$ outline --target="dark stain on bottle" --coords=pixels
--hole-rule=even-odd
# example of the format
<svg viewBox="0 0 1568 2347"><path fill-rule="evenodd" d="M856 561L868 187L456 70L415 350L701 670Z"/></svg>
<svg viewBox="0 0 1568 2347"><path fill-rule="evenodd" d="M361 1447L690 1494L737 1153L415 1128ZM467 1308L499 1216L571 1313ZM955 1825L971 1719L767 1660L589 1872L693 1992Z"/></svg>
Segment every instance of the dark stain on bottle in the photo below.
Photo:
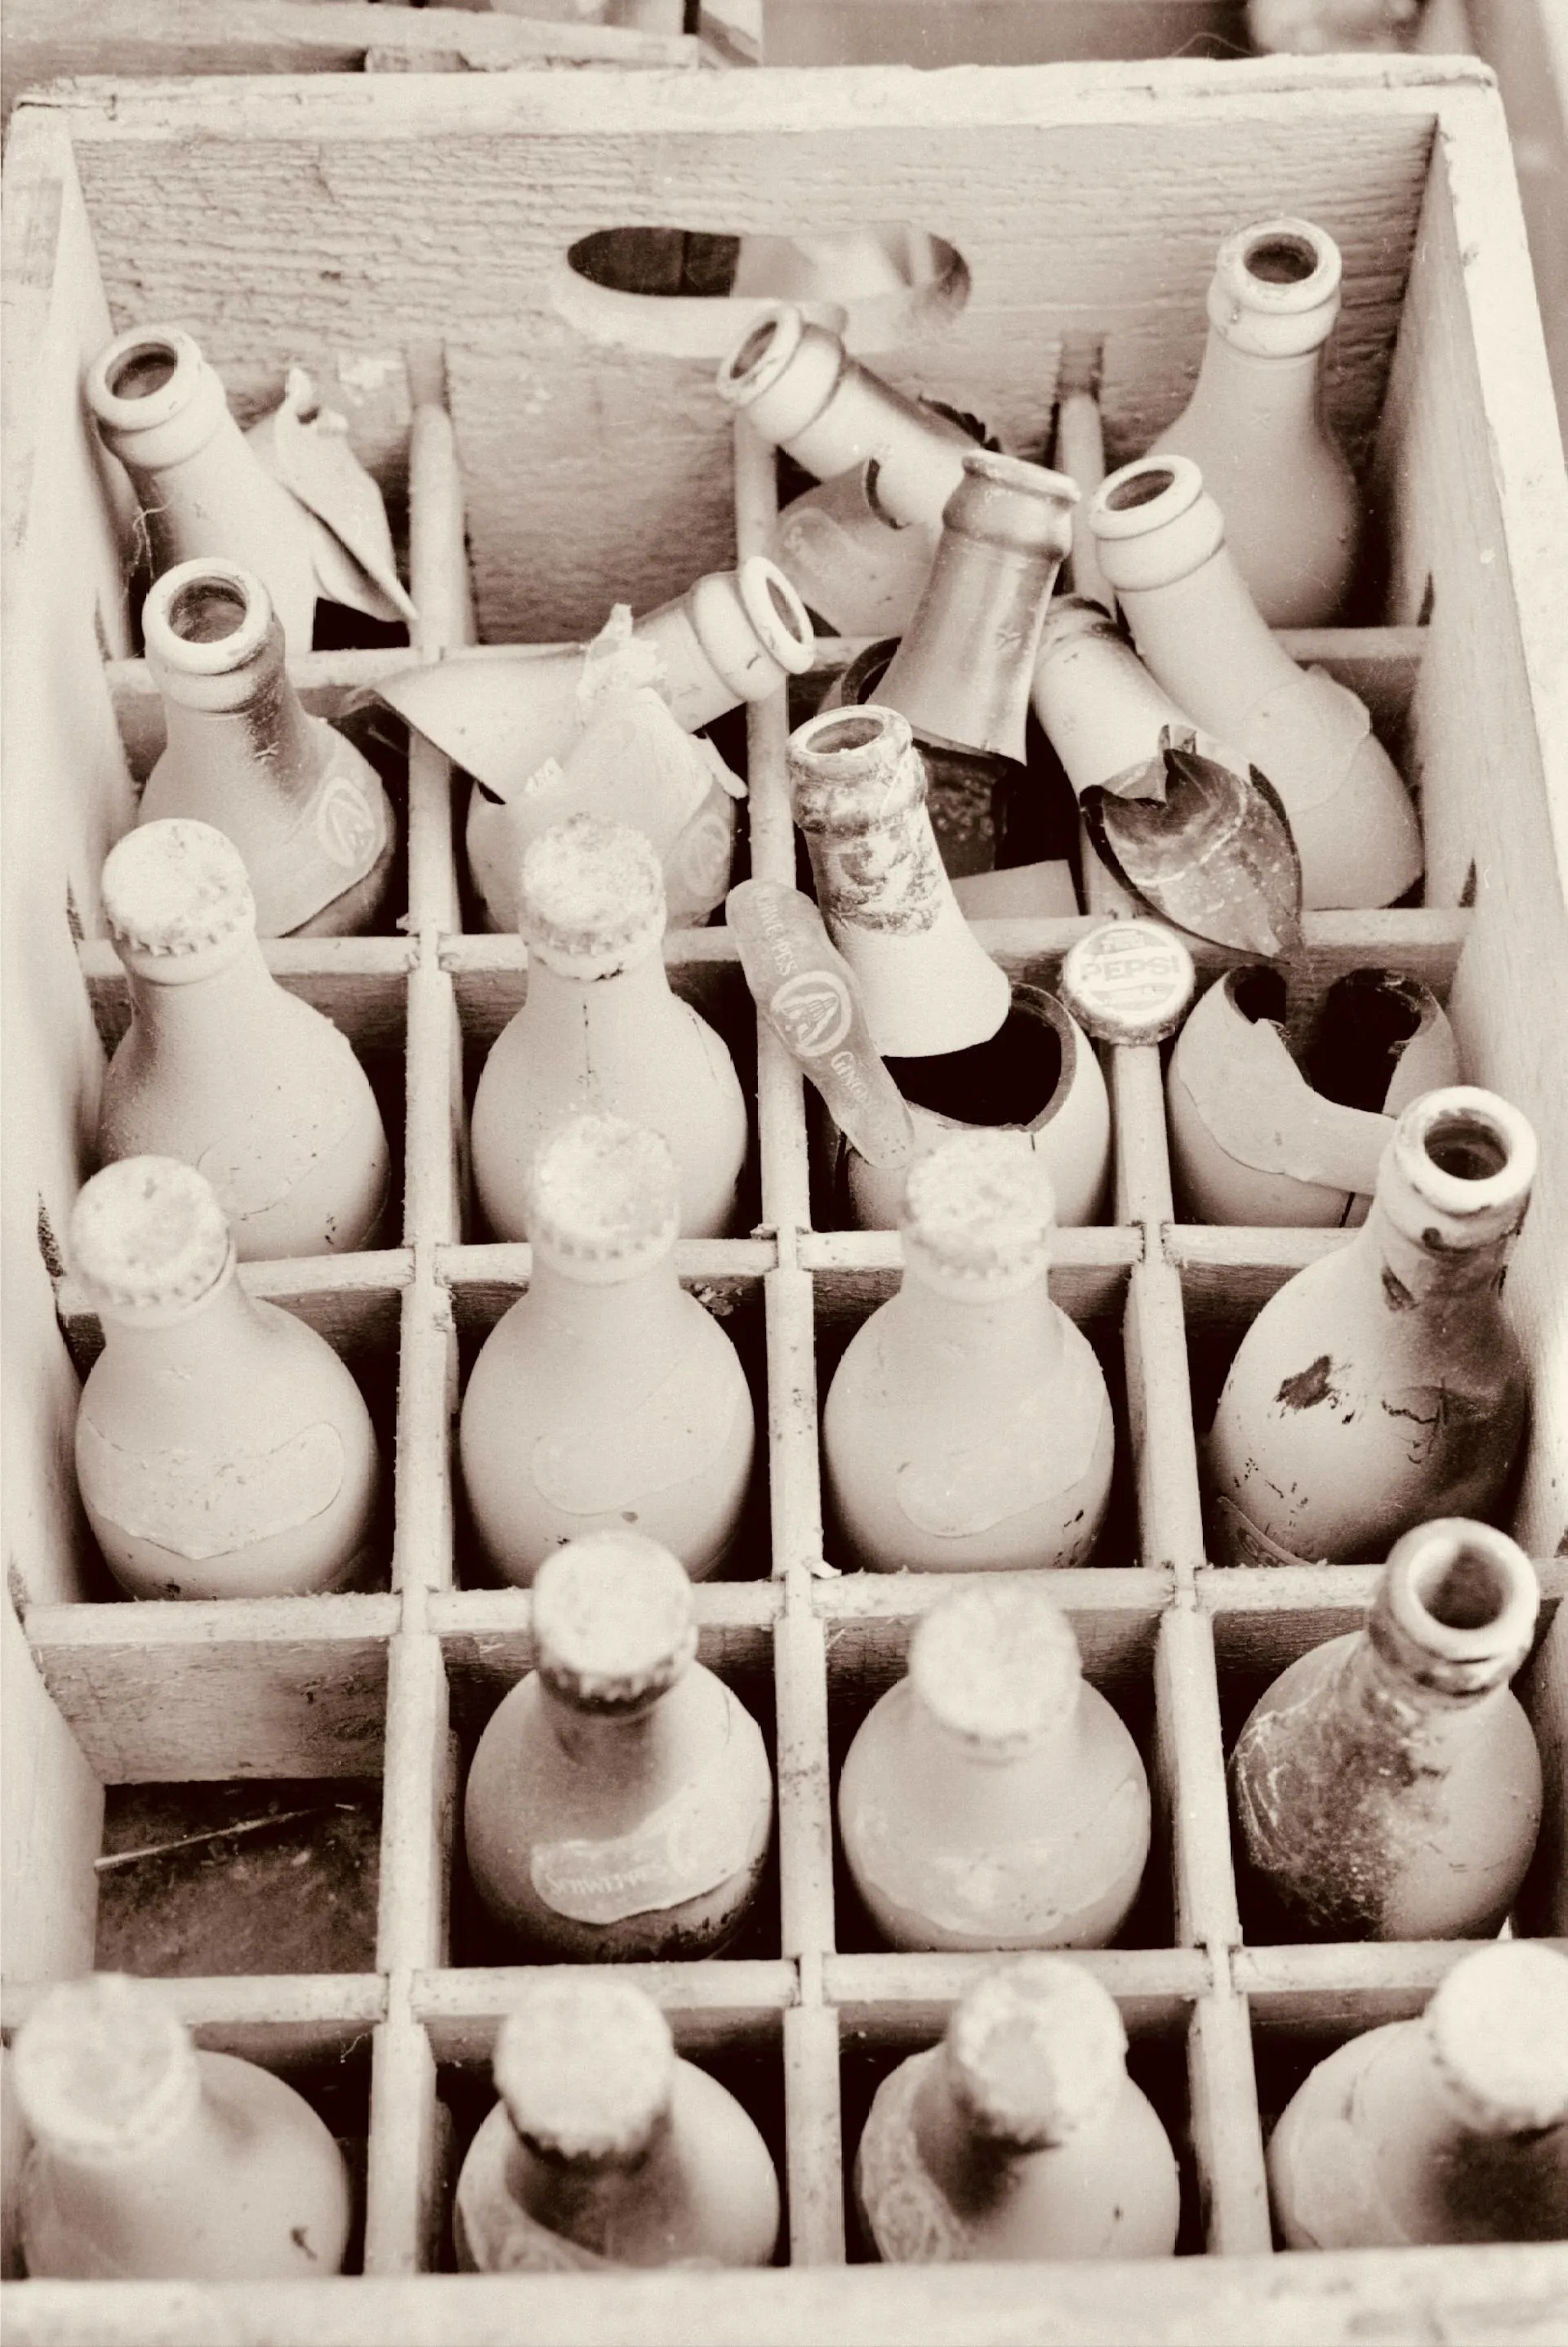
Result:
<svg viewBox="0 0 1568 2347"><path fill-rule="evenodd" d="M1276 1402L1287 1409L1300 1410L1314 1407L1325 1401L1335 1402L1340 1399L1331 1382L1332 1358L1326 1354L1319 1357L1302 1371L1283 1380L1277 1392Z"/></svg>
<svg viewBox="0 0 1568 2347"><path fill-rule="evenodd" d="M1396 1312L1402 1312L1410 1308L1415 1300L1411 1291L1386 1264L1380 1273L1382 1289L1386 1302L1390 1309Z"/></svg>

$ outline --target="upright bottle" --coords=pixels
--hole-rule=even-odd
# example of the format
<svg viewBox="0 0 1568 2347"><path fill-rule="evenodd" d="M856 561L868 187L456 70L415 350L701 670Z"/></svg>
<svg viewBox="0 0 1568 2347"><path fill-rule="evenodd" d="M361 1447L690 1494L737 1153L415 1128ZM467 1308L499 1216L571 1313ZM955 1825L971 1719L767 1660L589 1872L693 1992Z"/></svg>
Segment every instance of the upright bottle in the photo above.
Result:
<svg viewBox="0 0 1568 2347"><path fill-rule="evenodd" d="M453 2227L459 2266L484 2272L599 2270L606 2267L744 2267L768 2264L777 2239L780 2199L772 2161L758 2128L735 2097L695 2065L676 2055L668 2024L650 1996L624 1978L592 1973L525 1977L496 2039L494 2079L500 2100L482 2125L464 2159L454 2196Z"/></svg>
<svg viewBox="0 0 1568 2347"><path fill-rule="evenodd" d="M880 1699L856 1735L840 1776L838 1819L850 1873L875 1922L892 1945L907 1949L1083 1948L1107 1945L1124 1923L1138 1891L1150 1844L1150 1800L1145 1770L1132 1736L1105 1696L1083 1680L1076 1641L1064 1614L1036 1585L986 1582L945 1599L922 1618L911 1644L909 1676Z"/></svg>
<svg viewBox="0 0 1568 2347"><path fill-rule="evenodd" d="M1054 1207L1044 1169L1019 1136L972 1131L949 1136L909 1170L902 1224L904 1272L900 1289L859 1328L832 1378L824 1412L822 1447L828 1494L847 1547L858 1563L879 1571L1015 1570L1082 1565L1092 1553L1110 1494L1115 1431L1105 1379L1091 1346L1046 1292Z"/></svg>
<svg viewBox="0 0 1568 2347"><path fill-rule="evenodd" d="M117 842L104 866L101 887L107 918L128 980L133 1015L105 1076L97 1144L105 1161L148 1153L181 1157L207 1177L229 1219L240 1259L279 1258L357 1249L372 1235L386 1201L391 1162L385 1133L370 1081L349 1043L331 1020L272 979L256 940L254 900L239 854L228 838L207 824L172 819L145 825Z"/></svg>
<svg viewBox="0 0 1568 2347"><path fill-rule="evenodd" d="M1320 669L1300 669L1272 636L1228 551L1224 518L1196 462L1175 455L1143 458L1111 476L1096 493L1087 514L1105 574L1119 599L1141 657L1155 677L1197 724L1220 737L1267 776L1285 806L1300 857L1303 905L1308 908L1380 907L1400 898L1421 876L1420 825L1403 782L1374 735L1365 704Z"/></svg>
<svg viewBox="0 0 1568 2347"><path fill-rule="evenodd" d="M395 825L381 780L368 760L328 723L307 715L285 671L283 634L261 579L234 563L207 558L180 564L158 579L143 607L143 631L148 665L164 703L168 742L147 783L137 821L182 816L212 824L235 843L249 875L260 935L343 935L369 928L384 904L396 843Z"/></svg>
<svg viewBox="0 0 1568 2347"><path fill-rule="evenodd" d="M1488 1946L1462 1958L1442 1979L1420 2018L1381 2025L1349 2040L1313 2069L1283 2114L1268 2149L1268 2176L1276 2221L1288 2249L1329 2250L1568 2239L1568 1958L1543 1943L1516 1940Z"/></svg>
<svg viewBox="0 0 1568 2347"><path fill-rule="evenodd" d="M1276 1292L1247 1330L1222 1391L1207 1449L1221 1548L1227 1561L1247 1563L1366 1561L1387 1554L1400 1533L1439 1515L1488 1516L1502 1501L1526 1430L1529 1386L1522 1349L1502 1310L1500 1290L1509 1252L1527 1209L1537 1154L1534 1133L1521 1113L1493 1093L1460 1085L1425 1094L1404 1111L1380 1162L1369 1220L1346 1245L1304 1268Z"/></svg>
<svg viewBox="0 0 1568 2347"><path fill-rule="evenodd" d="M539 1959L655 1961L716 1954L733 1939L756 1895L765 1861L773 1814L771 1777L759 1727L726 1685L697 1662L691 1581L670 1552L623 1525L575 1539L545 1559L535 1582L533 1623L538 1666L504 1698L484 1731L468 1778L464 1819L465 1856L473 1883L495 1922Z"/></svg>
<svg viewBox="0 0 1568 2347"><path fill-rule="evenodd" d="M1447 1519L1409 1532L1396 1544L1365 1626L1312 1649L1289 1666L1252 1710L1230 1760L1234 1808L1261 1921L1278 1922L1281 1936L1400 1941L1495 1936L1528 1870L1542 1812L1542 1768L1530 1723L1507 1684L1530 1650L1539 1594L1530 1561L1505 1534L1478 1523Z"/></svg>
<svg viewBox="0 0 1568 2347"><path fill-rule="evenodd" d="M521 866L521 930L530 958L526 999L489 1051L475 1095L471 1133L475 1187L490 1228L504 1240L529 1237L529 1170L540 1141L566 1117L587 1110L627 1119L663 1135L679 1170L679 1235L711 1238L733 1228L748 1140L747 1109L729 1053L718 1033L669 988L662 956L666 901L657 854L640 832L580 814L552 828L530 846Z"/></svg>
<svg viewBox="0 0 1568 2347"><path fill-rule="evenodd" d="M883 2261L917 2263L1169 2256L1174 2250L1179 2217L1179 2179L1169 2137L1151 2104L1125 2073L1126 2034L1113 1997L1090 1973L1065 1957L1035 1955L1003 1965L964 1991L939 2045L906 2059L880 2086L860 2138L855 2170L856 2197L866 2230Z"/></svg>
<svg viewBox="0 0 1568 2347"><path fill-rule="evenodd" d="M1153 442L1149 455L1181 455L1196 461L1224 514L1227 546L1262 617L1271 628L1310 628L1332 621L1353 576L1360 538L1363 505L1354 475L1323 414L1322 352L1339 313L1342 265L1339 247L1326 232L1306 220L1282 216L1254 223L1222 242L1207 294L1208 334L1196 386L1184 412Z"/></svg>
<svg viewBox="0 0 1568 2347"><path fill-rule="evenodd" d="M55 1987L23 2024L14 2045L14 2082L33 2140L22 2182L24 2242L28 2273L34 2280L244 2281L318 2279L341 2272L350 2229L352 2195L343 2157L324 2123L300 2095L266 2069L236 2056L198 2050L154 1983L101 1973Z"/></svg>
<svg viewBox="0 0 1568 2347"><path fill-rule="evenodd" d="M236 1255L216 1194L197 1171L172 1159L138 1155L107 1167L79 1193L71 1218L71 1263L103 1325L104 1348L89 1373L78 1404L75 1446L76 1474L88 1521L115 1577L132 1597L199 1599L312 1594L341 1588L360 1579L370 1557L377 1495L378 1451L370 1417L355 1381L326 1340L288 1311L248 1296L236 1278Z"/></svg>
<svg viewBox="0 0 1568 2347"><path fill-rule="evenodd" d="M504 1579L526 1585L555 1545L591 1531L629 1522L672 1550L694 1579L713 1572L728 1555L738 1528L755 1448L754 1411L744 1371L726 1331L679 1283L671 1254L677 1232L677 1181L669 1150L656 1133L616 1118L582 1114L565 1121L542 1143L533 1167L530 1198L533 1265L530 1286L489 1334L463 1398L459 1448L465 1488L483 1551Z"/></svg>

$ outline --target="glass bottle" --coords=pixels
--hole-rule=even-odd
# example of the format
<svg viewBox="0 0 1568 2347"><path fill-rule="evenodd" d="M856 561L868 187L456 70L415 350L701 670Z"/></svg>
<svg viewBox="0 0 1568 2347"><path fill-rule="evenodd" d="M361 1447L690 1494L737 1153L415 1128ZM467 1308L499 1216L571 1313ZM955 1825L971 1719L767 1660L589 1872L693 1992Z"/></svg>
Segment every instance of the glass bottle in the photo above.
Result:
<svg viewBox="0 0 1568 2347"><path fill-rule="evenodd" d="M1115 1433L1106 1384L1091 1345L1046 1292L1054 1211L1049 1177L1022 1136L978 1130L949 1135L909 1170L902 1225L904 1271L901 1286L857 1331L829 1387L821 1435L827 1492L846 1547L858 1563L880 1571L1015 1570L1082 1565L1089 1558L1105 1517L1111 1481Z"/></svg>
<svg viewBox="0 0 1568 2347"><path fill-rule="evenodd" d="M105 1075L97 1140L104 1161L148 1153L182 1157L211 1182L242 1260L308 1255L361 1248L373 1235L387 1200L391 1154L372 1083L348 1041L328 1018L274 981L256 941L254 900L239 850L210 825L170 818L145 825L119 840L104 865L101 884L106 917L129 985L132 1018Z"/></svg>
<svg viewBox="0 0 1568 2347"><path fill-rule="evenodd" d="M984 1581L942 1600L921 1619L911 1645L908 1676L881 1696L858 1731L841 1771L838 1802L840 1833L851 1876L879 1929L895 1948L952 1950L1104 1947L1121 1928L1136 1898L1150 1845L1150 1800L1145 1769L1133 1737L1107 1699L1083 1679L1077 1644L1066 1617L1037 1584Z"/></svg>
<svg viewBox="0 0 1568 2347"><path fill-rule="evenodd" d="M396 844L395 824L380 778L368 760L331 725L305 712L285 670L283 635L261 579L234 563L206 558L180 564L159 578L143 605L143 631L148 666L164 703L168 742L147 783L137 821L189 817L214 825L239 847L251 881L260 935L344 935L370 928L384 905Z"/></svg>
<svg viewBox="0 0 1568 2347"><path fill-rule="evenodd" d="M1403 1112L1380 1163L1374 1201L1366 1223L1348 1244L1293 1276L1248 1326L1224 1385L1207 1448L1221 1553L1228 1563L1361 1562L1386 1556L1401 1532L1439 1515L1488 1516L1501 1502L1523 1440L1528 1417L1528 1381L1522 1348L1502 1309L1500 1289L1511 1245L1526 1213L1538 1153L1533 1132L1521 1113L1493 1093L1461 1085L1426 1093Z"/></svg>
<svg viewBox="0 0 1568 2347"><path fill-rule="evenodd" d="M733 1229L748 1142L747 1108L728 1051L718 1033L669 987L664 962L665 898L658 855L641 832L579 814L553 827L529 847L522 864L520 924L530 958L525 1001L491 1048L477 1086L472 1121L473 1174L479 1203L491 1228L500 1239L528 1238L530 1167L540 1141L567 1116L589 1111L627 1118L663 1135L679 1175L679 1231L684 1237L713 1237Z"/></svg>
<svg viewBox="0 0 1568 2347"><path fill-rule="evenodd" d="M71 1263L103 1325L104 1349L90 1370L78 1404L75 1442L76 1477L89 1522L115 1577L132 1597L198 1599L303 1595L341 1589L359 1580L370 1557L377 1501L378 1446L356 1381L326 1340L290 1313L248 1295L238 1280L230 1234L213 1190L194 1168L168 1158L138 1155L105 1168L78 1194L70 1225Z"/></svg>
<svg viewBox="0 0 1568 2347"><path fill-rule="evenodd" d="M716 1954L734 1938L757 1894L772 1827L772 1779L759 1728L725 1683L697 1662L691 1581L675 1555L626 1526L582 1535L545 1559L533 1588L536 1668L507 1695L488 1723L475 1754L465 1795L464 1840L470 1876L493 1918L536 1958L648 1961Z"/></svg>
<svg viewBox="0 0 1568 2347"><path fill-rule="evenodd" d="M1568 2239L1568 1958L1543 1943L1516 1940L1488 1946L1464 1957L1443 1977L1420 2018L1387 2024L1353 2037L1316 2065L1287 2107L1268 2147L1268 2168L1276 2221L1287 2248L1326 2250Z"/></svg>
<svg viewBox="0 0 1568 2347"><path fill-rule="evenodd" d="M343 2157L323 2121L299 2093L256 2063L197 2048L154 1983L102 1973L54 1987L21 2026L14 2047L14 2084L33 2141L22 2178L22 2225L28 2275L35 2280L244 2281L316 2279L341 2273L351 2215L351 2186Z"/></svg>
<svg viewBox="0 0 1568 2347"><path fill-rule="evenodd" d="M1259 1910L1288 1938L1404 1940L1492 1937L1502 1925L1529 1866L1542 1812L1542 1768L1529 1721L1508 1683L1529 1652L1539 1603L1531 1562L1504 1533L1465 1520L1441 1520L1408 1533L1395 1545L1365 1626L1309 1650L1275 1680L1244 1725L1230 1762L1233 1805Z"/></svg>
<svg viewBox="0 0 1568 2347"><path fill-rule="evenodd" d="M1568 1608L1561 1604L1532 1665L1527 1689L1528 1707L1543 1769L1543 1816L1534 1860L1514 1910L1521 1930L1568 1939Z"/></svg>
<svg viewBox="0 0 1568 2347"><path fill-rule="evenodd" d="M1182 455L1196 461L1225 516L1227 544L1262 617L1271 628L1312 628L1333 620L1354 573L1362 525L1362 502L1353 472L1325 417L1322 395L1322 352L1339 313L1342 263L1338 245L1324 231L1304 219L1279 216L1251 224L1221 243L1207 299L1208 332L1198 380L1184 412L1152 443L1149 455Z"/></svg>
<svg viewBox="0 0 1568 2347"><path fill-rule="evenodd" d="M678 1282L672 1255L677 1225L677 1177L668 1148L657 1134L616 1118L583 1114L566 1120L541 1145L531 1173L531 1285L486 1337L464 1391L459 1430L463 1478L483 1552L504 1579L525 1585L558 1542L626 1522L672 1550L694 1579L713 1573L728 1556L738 1532L755 1450L754 1406L740 1361L723 1327Z"/></svg>
<svg viewBox="0 0 1568 2347"><path fill-rule="evenodd" d="M883 2261L920 2263L1169 2256L1174 2250L1179 2216L1179 2179L1171 2143L1153 2106L1126 2075L1125 2027L1113 1997L1090 1973L1066 1958L1035 1954L987 1973L960 1998L940 2045L904 2061L878 2088L855 2160L855 2190L864 2229Z"/></svg>
<svg viewBox="0 0 1568 2347"><path fill-rule="evenodd" d="M1285 808L1300 857L1303 907L1310 909L1382 907L1397 901L1421 877L1422 849L1417 815L1399 773L1372 733L1366 705L1319 668L1300 669L1270 633L1229 554L1222 513L1191 458L1173 455L1141 459L1112 475L1095 495L1087 515L1105 574L1115 591L1142 659L1154 676L1198 725L1220 737L1268 778Z"/></svg>
<svg viewBox="0 0 1568 2347"><path fill-rule="evenodd" d="M697 2065L676 2055L667 2022L647 1993L623 1978L587 1973L524 1977L496 2038L494 2079L499 2097L466 2154L455 2192L453 2227L459 2267L484 2272L600 2270L607 2267L744 2267L768 2264L777 2239L780 2199L773 2163L758 2128L737 2099Z"/></svg>

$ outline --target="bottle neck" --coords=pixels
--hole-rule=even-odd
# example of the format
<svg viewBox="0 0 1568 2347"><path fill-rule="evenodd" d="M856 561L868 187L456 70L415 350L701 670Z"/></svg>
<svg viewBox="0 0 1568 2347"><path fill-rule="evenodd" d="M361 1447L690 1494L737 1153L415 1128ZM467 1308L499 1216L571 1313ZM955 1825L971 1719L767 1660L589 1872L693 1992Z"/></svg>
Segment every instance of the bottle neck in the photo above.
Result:
<svg viewBox="0 0 1568 2347"><path fill-rule="evenodd" d="M672 999L660 951L656 948L610 977L589 979L567 975L548 967L537 954L530 957L523 1015L534 1047L544 1065L572 1066L596 1049L614 1048L617 1042L645 1046L651 1031L670 1014Z"/></svg>
<svg viewBox="0 0 1568 2347"><path fill-rule="evenodd" d="M1223 545L1185 576L1154 589L1118 588L1137 646L1157 673L1179 680L1179 700L1195 723L1223 733L1227 723L1253 708L1267 693L1296 686L1301 673L1264 622L1227 548Z"/></svg>
<svg viewBox="0 0 1568 2347"><path fill-rule="evenodd" d="M160 1326L139 1325L129 1318L102 1315L106 1351L134 1379L170 1377L185 1381L197 1377L222 1385L232 1382L242 1348L256 1335L259 1324L256 1307L231 1268L209 1293L179 1317Z"/></svg>
<svg viewBox="0 0 1568 2347"><path fill-rule="evenodd" d="M127 971L134 1020L158 1048L183 1051L216 1050L229 1058L247 1031L255 1032L255 1020L270 1016L276 987L254 934L239 938L231 958L204 976L178 983L162 982L131 969Z"/></svg>
<svg viewBox="0 0 1568 2347"><path fill-rule="evenodd" d="M1047 2155L1053 2147L1027 2148L1003 2142L979 2131L956 2089L945 2047L939 2046L923 2072L913 2099L911 2115L915 2143L921 2163L952 2205L961 2212L975 2214L1012 2193L1016 2168ZM1106 2125L1115 2110L1114 2103L1106 2112Z"/></svg>
<svg viewBox="0 0 1568 2347"><path fill-rule="evenodd" d="M656 2121L647 2145L630 2159L601 2162L566 2161L539 2154L519 2140L513 2153L506 2182L510 2195L535 2222L581 2248L616 2261L626 2218L633 2209L649 2214L674 2198L678 2188L680 2166L671 2110L667 2109Z"/></svg>
<svg viewBox="0 0 1568 2347"><path fill-rule="evenodd" d="M597 1284L577 1277L551 1263L536 1246L527 1303L535 1337L569 1353L579 1353L587 1368L609 1363L618 1378L636 1384L671 1367L682 1340L683 1296L671 1254L623 1279Z"/></svg>
<svg viewBox="0 0 1568 2347"><path fill-rule="evenodd" d="M1020 1381L1054 1374L1062 1361L1063 1321L1050 1300L1044 1270L1023 1291L990 1296L956 1297L932 1284L911 1261L908 1263L887 1325L901 1348L942 1358L944 1382L957 1371L972 1371L990 1383L1013 1388Z"/></svg>
<svg viewBox="0 0 1568 2347"><path fill-rule="evenodd" d="M597 1795L608 1801L636 1790L656 1804L666 1789L665 1779L676 1773L684 1716L689 1708L687 1695L689 1673L685 1673L671 1685L634 1707L598 1708L569 1700L541 1677L539 1683L545 1717L554 1742L573 1768L583 1771Z"/></svg>
<svg viewBox="0 0 1568 2347"><path fill-rule="evenodd" d="M188 772L209 781L213 774L243 771L252 789L262 787L285 802L306 802L321 780L331 745L304 710L283 666L280 631L246 674L220 681L233 696L227 706L200 706L180 697L180 682L161 677L168 734L166 754ZM210 680L201 679L195 685L203 698L217 699Z"/></svg>
<svg viewBox="0 0 1568 2347"><path fill-rule="evenodd" d="M1201 416L1221 425L1239 467L1247 452L1278 456L1300 441L1318 438L1322 431L1319 410L1319 349L1282 356L1263 355L1237 348L1218 329L1211 326L1187 418Z"/></svg>
<svg viewBox="0 0 1568 2347"><path fill-rule="evenodd" d="M45 2136L39 2142L47 2157L55 2198L66 2212L76 2198L100 2219L106 2205L121 2206L134 2225L136 2209L143 2200L167 2207L171 2184L182 2177L189 2179L189 2195L193 2203L233 2155L232 2130L222 2111L211 2100L199 2075L183 2115L152 2142L139 2144L123 2157L83 2157Z"/></svg>
<svg viewBox="0 0 1568 2347"><path fill-rule="evenodd" d="M901 711L919 736L932 742L1024 761L1024 728L1041 632L1061 557L1054 551L1002 545L945 528L916 614L875 692L877 703Z"/></svg>
<svg viewBox="0 0 1568 2347"><path fill-rule="evenodd" d="M912 1813L940 1817L942 1842L984 1852L996 1843L1041 1840L1051 1829L1051 1818L1043 1800L1043 1779L1060 1772L1070 1760L1080 1721L1076 1686L1048 1730L1020 1749L988 1748L947 1727L911 1683L903 1777Z"/></svg>
<svg viewBox="0 0 1568 2347"><path fill-rule="evenodd" d="M1446 2084L1426 2030L1420 2022L1410 2022L1384 2036L1356 2080L1351 2105L1352 2123L1372 2153L1380 2195L1410 2241L1545 2238L1529 2221L1536 2208L1547 2210L1560 2196L1564 2147L1564 2126L1512 2135L1482 2133L1470 2124Z"/></svg>
<svg viewBox="0 0 1568 2347"><path fill-rule="evenodd" d="M1373 1731L1369 1748L1414 1752L1468 1737L1487 1708L1494 1705L1508 1687L1507 1665L1502 1665L1497 1684L1458 1695L1424 1683L1411 1668L1382 1651L1366 1630L1350 1644L1339 1668L1335 1693L1340 1711L1364 1718Z"/></svg>
<svg viewBox="0 0 1568 2347"><path fill-rule="evenodd" d="M1375 1197L1361 1232L1352 1243L1367 1264L1375 1265L1385 1309L1399 1317L1412 1311L1441 1315L1451 1308L1471 1308L1497 1290L1507 1263L1512 1237L1512 1232L1471 1247L1425 1245L1400 1225L1407 1216L1396 1220L1382 1197Z"/></svg>

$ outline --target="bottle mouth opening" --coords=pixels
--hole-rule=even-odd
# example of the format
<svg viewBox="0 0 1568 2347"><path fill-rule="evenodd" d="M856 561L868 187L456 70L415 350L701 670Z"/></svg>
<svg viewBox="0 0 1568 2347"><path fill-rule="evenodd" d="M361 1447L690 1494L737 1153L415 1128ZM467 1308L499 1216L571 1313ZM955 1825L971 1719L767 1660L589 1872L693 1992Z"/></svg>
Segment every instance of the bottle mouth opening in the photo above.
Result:
<svg viewBox="0 0 1568 2347"><path fill-rule="evenodd" d="M776 315L765 318L752 328L726 364L726 374L729 381L738 384L749 377L772 350L782 331L782 318Z"/></svg>
<svg viewBox="0 0 1568 2347"><path fill-rule="evenodd" d="M767 557L755 556L741 564L737 577L742 607L768 653L790 674L802 674L809 667L815 643L815 631L804 603L785 573Z"/></svg>
<svg viewBox="0 0 1568 2347"><path fill-rule="evenodd" d="M1175 487L1176 477L1174 471L1164 466L1156 466L1133 474L1105 491L1104 503L1111 511L1123 512L1144 507L1154 502Z"/></svg>
<svg viewBox="0 0 1568 2347"><path fill-rule="evenodd" d="M1248 274L1265 284L1289 285L1304 283L1317 273L1320 264L1319 252L1308 239L1298 234L1274 231L1264 233L1245 253L1244 263Z"/></svg>
<svg viewBox="0 0 1568 2347"><path fill-rule="evenodd" d="M1512 1153L1507 1136L1474 1112L1450 1112L1435 1120L1424 1136L1423 1145L1427 1157L1441 1171L1458 1180L1479 1183L1492 1180L1510 1165Z"/></svg>
<svg viewBox="0 0 1568 2347"><path fill-rule="evenodd" d="M832 755L865 749L884 737L889 730L880 719L847 716L824 726L812 736L809 746L813 753L823 755Z"/></svg>
<svg viewBox="0 0 1568 2347"><path fill-rule="evenodd" d="M113 397L127 401L145 400L164 388L176 374L179 364L179 353L168 341L151 339L137 343L119 356L108 373L107 386Z"/></svg>
<svg viewBox="0 0 1568 2347"><path fill-rule="evenodd" d="M199 644L218 642L231 637L243 626L249 613L249 600L239 585L216 578L206 578L181 588L171 600L167 622L172 633L183 641Z"/></svg>
<svg viewBox="0 0 1568 2347"><path fill-rule="evenodd" d="M1441 1626L1460 1632L1486 1628L1502 1617L1513 1596L1513 1584L1497 1557L1478 1547L1461 1543L1446 1553L1441 1553L1418 1565L1412 1576L1413 1593L1427 1614Z"/></svg>

